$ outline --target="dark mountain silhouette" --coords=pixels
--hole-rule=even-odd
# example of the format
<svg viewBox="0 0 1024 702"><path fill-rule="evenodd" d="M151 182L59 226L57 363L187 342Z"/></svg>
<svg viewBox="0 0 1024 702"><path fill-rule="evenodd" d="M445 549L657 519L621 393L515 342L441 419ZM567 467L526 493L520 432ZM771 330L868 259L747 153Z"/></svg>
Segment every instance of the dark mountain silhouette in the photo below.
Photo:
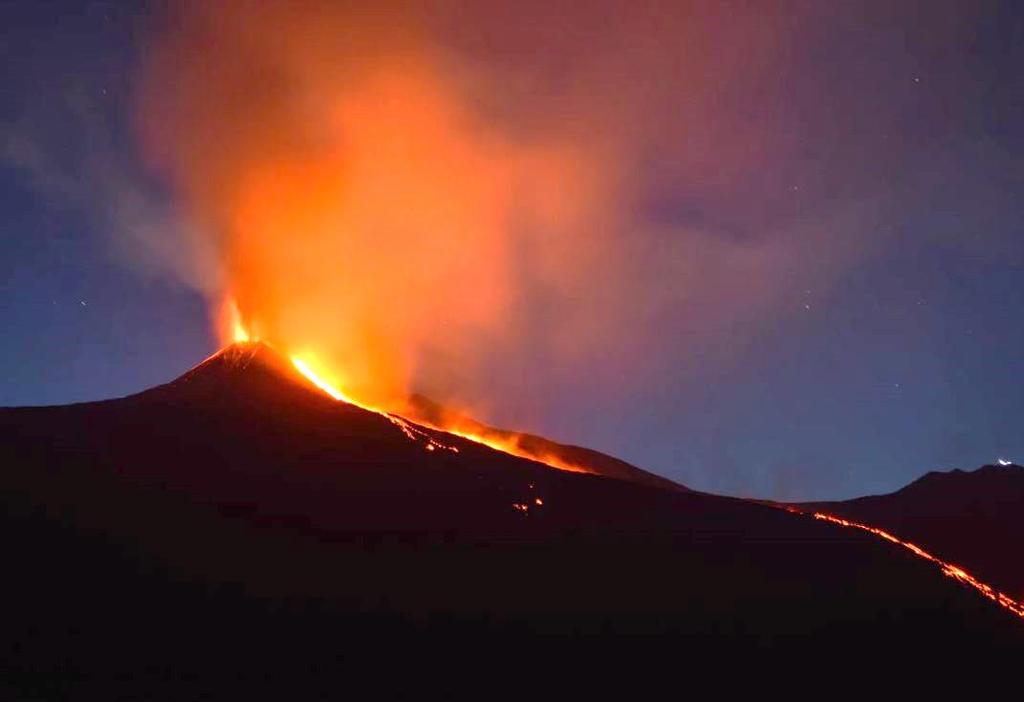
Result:
<svg viewBox="0 0 1024 702"><path fill-rule="evenodd" d="M802 508L824 511L885 529L969 571L977 577L1018 600L1024 598L1024 558L1019 557L1024 549L1024 467L1011 465L985 465L973 471L953 470L946 472L931 472L893 493L835 502L807 503Z"/></svg>
<svg viewBox="0 0 1024 702"><path fill-rule="evenodd" d="M304 380L289 364L261 344L245 344L221 352L174 382L129 397L77 405L0 410L0 494L3 504L2 680L23 698L61 697L72 689L82 698L138 697L195 698L213 686L238 699L246 690L294 696L297 685L321 684L335 692L368 685L379 693L471 687L477 696L520 687L530 694L552 673L578 690L613 674L629 677L631 689L688 666L690 678L715 666L808 666L804 676L860 662L859 677L902 666L909 653L967 661L1024 646L1024 626L1007 613L899 548L868 535L757 503L620 479L562 471L332 400Z"/></svg>

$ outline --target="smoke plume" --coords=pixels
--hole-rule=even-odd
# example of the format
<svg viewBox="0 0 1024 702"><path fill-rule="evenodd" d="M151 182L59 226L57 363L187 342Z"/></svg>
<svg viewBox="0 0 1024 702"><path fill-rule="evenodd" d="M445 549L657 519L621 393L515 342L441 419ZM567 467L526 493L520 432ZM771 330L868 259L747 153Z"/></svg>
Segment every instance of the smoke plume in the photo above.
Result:
<svg viewBox="0 0 1024 702"><path fill-rule="evenodd" d="M729 111L730 99L764 79L757 68L773 50L771 18L753 13L736 18L711 10L695 20L690 9L595 3L585 12L573 5L430 3L430 10L409 3L245 2L195 4L171 18L170 28L149 54L139 101L139 131L150 166L167 178L198 235L184 247L219 261L212 306L234 299L249 331L307 359L355 398L394 408L417 389L472 408L503 383L537 390L546 370L584 365L618 377L645 355L657 358L647 330L668 318L694 351L708 329L755 316L772 299L778 278L806 243L811 223L766 219L751 237L749 221L706 223L661 203L666 189L706 199L724 189L746 192L749 170L786 152L784 136L765 137L764 118ZM706 31L729 21L724 45L709 44Z"/></svg>

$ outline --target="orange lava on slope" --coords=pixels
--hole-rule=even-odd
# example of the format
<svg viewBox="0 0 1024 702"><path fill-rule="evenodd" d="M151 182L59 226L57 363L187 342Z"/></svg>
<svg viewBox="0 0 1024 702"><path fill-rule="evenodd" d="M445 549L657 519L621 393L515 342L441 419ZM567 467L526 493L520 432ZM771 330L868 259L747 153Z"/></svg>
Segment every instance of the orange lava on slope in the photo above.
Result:
<svg viewBox="0 0 1024 702"><path fill-rule="evenodd" d="M440 448L458 452L456 447L443 444L434 439L415 424L396 414L358 402L312 370L307 362L297 356L292 356L291 360L296 369L320 389L335 399L381 414L398 427L412 440L426 439L426 450L431 451ZM427 425L432 429L460 437L518 457L536 461L557 469L570 472L589 473L593 472L581 466L567 462L547 453L540 453L523 449L519 446L516 438L507 439L468 432L455 427Z"/></svg>
<svg viewBox="0 0 1024 702"><path fill-rule="evenodd" d="M982 582L961 568L939 558L910 542L905 541L882 529L821 512L814 512L812 516L816 519L825 521L842 526L862 530L905 548L918 557L931 562L939 566L943 574L973 588L989 599L1006 609L1018 617L1024 619L1024 603L1018 601ZM787 511L799 514L807 514L792 506L786 506Z"/></svg>
<svg viewBox="0 0 1024 702"><path fill-rule="evenodd" d="M314 385L337 401L345 402L376 413L384 417L398 428L413 442L423 441L425 450L432 451L439 449L443 449L458 453L458 447L445 444L437 440L414 424L403 418L385 411L359 403L330 383L312 369L308 363L297 356L292 355L290 360L295 368Z"/></svg>
<svg viewBox="0 0 1024 702"><path fill-rule="evenodd" d="M296 369L316 386L336 400L346 402L350 404L357 404L342 392L327 382L312 370L306 362L295 356L291 356L291 361Z"/></svg>
<svg viewBox="0 0 1024 702"><path fill-rule="evenodd" d="M556 469L570 472L589 473L593 471L546 452L529 450L520 446L518 436L479 433L471 430L471 426L456 419L440 425L423 422L414 423L393 412L361 401L340 389L341 383L328 377L326 372L307 354L287 354L297 371L319 389L337 401L348 403L383 416L396 426L412 441L424 441L424 448L428 451L443 449L458 453L458 448L440 442L420 426L460 437L502 452L542 463ZM228 297L222 305L219 323L220 334L225 343L246 343L260 340L259 336L252 333L245 324L236 302Z"/></svg>
<svg viewBox="0 0 1024 702"><path fill-rule="evenodd" d="M493 449L519 457L539 462L554 468L568 472L587 473L593 473L593 471L579 465L565 461L551 453L533 451L522 448L519 443L518 436L507 437L488 434L474 433L457 424L449 426L431 424L427 423L431 428L485 445Z"/></svg>

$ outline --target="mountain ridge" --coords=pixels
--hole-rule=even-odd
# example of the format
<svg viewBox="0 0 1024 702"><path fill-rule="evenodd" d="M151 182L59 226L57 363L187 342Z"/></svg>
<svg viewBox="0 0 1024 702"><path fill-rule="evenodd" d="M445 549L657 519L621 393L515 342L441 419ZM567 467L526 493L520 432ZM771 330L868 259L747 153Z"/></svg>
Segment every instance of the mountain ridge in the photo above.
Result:
<svg viewBox="0 0 1024 702"><path fill-rule="evenodd" d="M1011 462L1007 465L987 464L972 470L931 471L891 493L864 496L847 500L798 503L798 507L805 510L819 510L883 528L965 568L985 581L1019 600L1024 596L1024 563L1009 554L1019 553L1024 542L1024 468Z"/></svg>
<svg viewBox="0 0 1024 702"><path fill-rule="evenodd" d="M387 417L340 402L309 386L280 380L287 367L269 367L237 350L210 358L176 381L119 399L68 406L0 410L0 539L8 559L0 615L6 625L2 665L52 680L108 675L162 691L168 678L258 677L267 671L288 671L292 682L326 671L338 680L373 669L377 686L395 680L395 670L438 671L497 668L499 676L611 669L642 679L655 668L675 672L679 660L846 661L870 648L881 661L908 651L969 659L1024 644L1024 627L999 608L898 547L866 534L749 501L558 470L429 429L412 439ZM427 448L429 437L460 449Z"/></svg>
<svg viewBox="0 0 1024 702"><path fill-rule="evenodd" d="M416 430L431 436L443 434L449 443L454 443L456 438L481 443L465 436L467 430L484 437L493 437L503 441L516 443L535 456L517 454L521 457L547 465L543 457L548 456L557 462L561 461L581 468L596 475L669 489L688 491L687 487L639 468L619 459L588 448L559 443L537 435L496 428L450 410L422 395L412 395L408 404L410 412L397 414L361 408L341 400L341 404L375 414L399 417L415 425ZM130 397L148 397L147 393L162 395L167 392L202 392L208 399L220 390L194 387L205 383L219 387L229 383L239 374L252 374L259 383L272 383L276 380L287 380L313 393L322 401L339 402L330 398L292 365L286 358L263 341L235 343L222 349L172 381ZM458 418L463 432L452 434L443 427L445 416Z"/></svg>

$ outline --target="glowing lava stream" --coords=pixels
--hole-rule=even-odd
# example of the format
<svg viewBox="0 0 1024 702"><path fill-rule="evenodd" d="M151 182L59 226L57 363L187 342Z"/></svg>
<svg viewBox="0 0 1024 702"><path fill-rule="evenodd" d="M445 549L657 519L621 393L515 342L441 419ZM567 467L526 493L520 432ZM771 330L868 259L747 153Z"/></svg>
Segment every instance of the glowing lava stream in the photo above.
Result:
<svg viewBox="0 0 1024 702"><path fill-rule="evenodd" d="M882 529L821 512L813 512L813 518L842 526L863 530L904 548L916 555L939 566L943 574L971 587L1017 616L1024 619L1024 602L1018 601L982 582L962 569L933 555L910 542L904 541ZM809 514L794 507L786 506L787 511L802 515Z"/></svg>
<svg viewBox="0 0 1024 702"><path fill-rule="evenodd" d="M414 441L423 440L427 451L443 449L458 453L457 447L442 443L421 428L425 426L430 429L459 437L511 455L535 461L556 469L570 472L591 473L595 472L582 466L568 462L551 453L531 451L521 448L515 435L511 438L487 436L467 431L461 426L447 426L419 421L414 423L399 415L360 402L340 390L314 370L308 361L300 355L287 354L295 369L315 386L332 398L384 416L410 439ZM244 323L241 312L234 298L228 297L221 303L219 325L222 339L244 344L255 342L267 343Z"/></svg>
<svg viewBox="0 0 1024 702"><path fill-rule="evenodd" d="M465 432L457 428L447 427L424 422L425 425L433 429L466 439L489 447L495 450L518 457L539 462L559 470L570 472L593 474L594 472L582 466L567 462L549 454L536 453L520 448L515 440L503 440Z"/></svg>
<svg viewBox="0 0 1024 702"><path fill-rule="evenodd" d="M359 403L326 381L311 369L309 365L297 356L292 356L291 360L295 368L318 388L336 400L348 403L382 415L402 430L412 440L422 439L426 442L425 446L426 450L446 449L457 453L459 448L441 443L422 430L415 424L397 415ZM484 445L501 452L539 462L559 470L574 472L591 473L584 468L557 459L553 457L541 455L522 450L512 441L496 440L441 426L427 425L432 429L456 436Z"/></svg>
<svg viewBox="0 0 1024 702"><path fill-rule="evenodd" d="M440 442L414 423L398 415L361 403L328 382L311 367L309 363L298 355L288 356L297 371L319 389L337 401L344 402L381 415L397 427L412 441L423 440L427 451L442 449L458 453L458 448ZM556 456L531 452L520 448L515 440L487 437L449 427L425 424L431 429L460 437L502 452L542 463L556 469L571 472L592 473L588 469L562 460ZM221 332L236 343L265 342L256 334L251 333L244 323L238 305L233 298L228 298L221 304Z"/></svg>
<svg viewBox="0 0 1024 702"><path fill-rule="evenodd" d="M458 453L458 448L438 441L425 432L419 426L400 416L360 403L327 382L314 371L299 356L290 356L294 367L314 385L333 398L382 415L398 427L412 440L423 439L426 443L425 448L429 451L443 449ZM469 433L443 426L427 424L429 428L466 439L504 453L542 463L556 469L570 472L589 473L593 472L583 467L568 463L553 456L535 453L520 449L514 440L500 440Z"/></svg>
<svg viewBox="0 0 1024 702"><path fill-rule="evenodd" d="M350 404L356 404L353 400L340 391L330 385L323 380L313 371L309 367L306 363L297 357L293 356L291 360L295 368L316 386L336 400L346 402Z"/></svg>
<svg viewBox="0 0 1024 702"><path fill-rule="evenodd" d="M456 453L460 452L457 447L441 443L410 422L398 416L357 402L327 382L312 370L306 362L296 356L291 356L292 365L305 377L318 388L337 401L345 402L375 413L379 414L396 426L411 440L416 441L422 439L425 443L424 448L429 451L440 449L448 450Z"/></svg>

